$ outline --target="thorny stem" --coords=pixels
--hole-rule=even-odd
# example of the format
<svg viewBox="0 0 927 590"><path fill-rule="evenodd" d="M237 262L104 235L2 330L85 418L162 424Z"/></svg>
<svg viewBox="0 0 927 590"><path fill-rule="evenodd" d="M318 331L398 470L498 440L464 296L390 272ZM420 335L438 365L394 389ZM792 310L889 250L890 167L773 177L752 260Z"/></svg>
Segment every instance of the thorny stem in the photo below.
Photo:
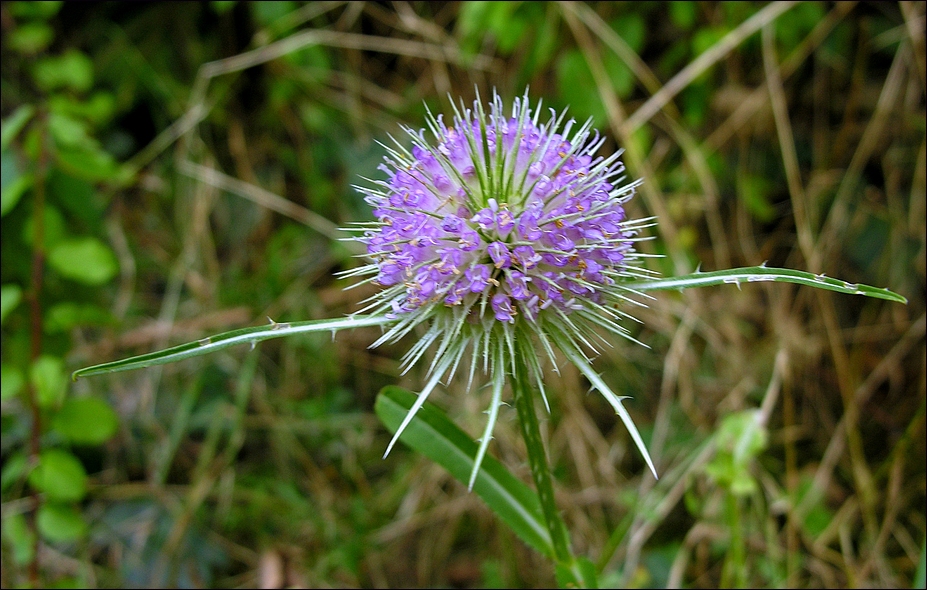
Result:
<svg viewBox="0 0 927 590"><path fill-rule="evenodd" d="M544 516L551 538L557 563L571 572L576 582L582 582L582 577L578 570L577 562L571 550L567 529L560 515L556 505L551 475L535 409L535 392L530 384L528 367L520 351L516 349L514 371L512 378L512 387L519 425L528 453L528 460Z"/></svg>

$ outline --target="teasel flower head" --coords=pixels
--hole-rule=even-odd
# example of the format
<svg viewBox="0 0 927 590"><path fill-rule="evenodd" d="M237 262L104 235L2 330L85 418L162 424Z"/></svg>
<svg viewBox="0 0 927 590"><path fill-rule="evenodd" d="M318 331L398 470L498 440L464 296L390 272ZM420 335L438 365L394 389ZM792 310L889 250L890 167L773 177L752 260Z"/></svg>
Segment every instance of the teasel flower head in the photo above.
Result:
<svg viewBox="0 0 927 590"><path fill-rule="evenodd" d="M380 167L387 177L358 188L373 208L376 221L354 227L372 262L347 273L383 287L360 311L386 315L396 321L373 346L398 340L421 326L424 332L402 360L406 369L418 363L429 349L435 350L424 389L388 447L387 454L421 404L442 378L450 379L465 358L469 358L469 386L477 371L488 374L493 391L489 419L470 483L471 488L497 418L507 374L514 376L519 365L531 374L547 404L540 357L548 356L556 369L555 347L574 363L617 411L653 471L645 446L619 398L590 366L598 346L613 344L611 336L632 338L620 322L630 318L624 308L640 304L623 283L646 276L635 248L641 229L653 223L651 219L629 220L625 208L641 181L627 182L620 152L606 157L597 154L606 140L587 123L582 126L551 109L542 123L540 105L532 109L527 93L506 114L502 100L495 92L487 111L478 96L472 107L454 106L453 121L427 113L428 132L404 128L412 142L410 150L397 141Z"/></svg>

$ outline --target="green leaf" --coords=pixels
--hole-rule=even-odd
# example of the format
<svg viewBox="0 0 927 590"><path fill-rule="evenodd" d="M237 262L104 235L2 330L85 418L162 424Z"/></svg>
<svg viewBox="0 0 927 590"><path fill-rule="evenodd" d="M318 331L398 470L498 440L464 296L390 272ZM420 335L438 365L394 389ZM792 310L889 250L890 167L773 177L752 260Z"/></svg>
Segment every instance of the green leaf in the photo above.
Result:
<svg viewBox="0 0 927 590"><path fill-rule="evenodd" d="M261 2L250 4L253 11L255 19L260 25L265 26L269 25L278 19L296 10L297 6L295 2L285 1L267 2Z"/></svg>
<svg viewBox="0 0 927 590"><path fill-rule="evenodd" d="M563 588L571 588L578 587L594 589L599 588L596 567L588 558L582 557L577 557L575 564L557 564L555 571L556 578L559 586Z"/></svg>
<svg viewBox="0 0 927 590"><path fill-rule="evenodd" d="M82 283L94 286L102 285L112 279L118 271L118 267L115 257L109 247L94 237L84 237L64 240L53 247L49 253L48 259L50 266L63 276Z"/></svg>
<svg viewBox="0 0 927 590"><path fill-rule="evenodd" d="M755 459L767 447L768 433L759 419L758 410L745 410L728 415L723 419L714 436L717 450L715 456L705 467L705 472L719 484L727 488L736 496L746 496L758 490L758 484L750 471Z"/></svg>
<svg viewBox="0 0 927 590"><path fill-rule="evenodd" d="M638 12L630 12L621 15L609 23L611 28L617 33L634 52L639 54L643 49L647 31L647 26L643 17Z"/></svg>
<svg viewBox="0 0 927 590"><path fill-rule="evenodd" d="M73 443L81 445L96 445L104 443L115 434L118 426L118 416L106 402L94 397L76 398L72 397L65 402L52 419L52 428Z"/></svg>
<svg viewBox="0 0 927 590"><path fill-rule="evenodd" d="M51 135L59 147L80 147L93 146L95 142L90 137L87 132L87 127L85 123L66 114L53 112L48 116L48 128Z"/></svg>
<svg viewBox="0 0 927 590"><path fill-rule="evenodd" d="M37 490L46 494L49 499L65 502L79 501L86 495L87 485L87 475L81 462L71 453L60 449L48 449L41 453L38 466L29 475L29 483Z"/></svg>
<svg viewBox="0 0 927 590"><path fill-rule="evenodd" d="M684 30L689 30L694 26L697 15L697 7L695 2L691 1L677 1L668 4L670 20L678 27Z"/></svg>
<svg viewBox="0 0 927 590"><path fill-rule="evenodd" d="M73 380L81 377L143 368L175 362L207 354L241 344L248 344L252 345L265 340L298 334L330 331L334 333L339 330L391 324L397 320L371 315L287 323L272 322L270 326L262 326L238 329L160 351L84 368L76 371L72 375Z"/></svg>
<svg viewBox="0 0 927 590"><path fill-rule="evenodd" d="M66 231L66 226L64 218L57 208L46 204L43 210L43 218L44 250L47 252L61 241L65 237ZM34 239L35 233L35 215L31 213L23 227L22 239L31 248L35 247Z"/></svg>
<svg viewBox="0 0 927 590"><path fill-rule="evenodd" d="M793 508L801 505L805 505L803 516L800 522L801 527L812 538L816 538L824 532L833 522L834 514L827 506L824 496L815 492L814 481L810 475L805 474L801 476L797 486L790 495L790 503Z"/></svg>
<svg viewBox="0 0 927 590"><path fill-rule="evenodd" d="M22 299L22 290L18 285L12 284L8 284L0 287L0 326L4 322L9 313L19 304Z"/></svg>
<svg viewBox="0 0 927 590"><path fill-rule="evenodd" d="M231 10L237 2L234 0L214 0L209 3L212 9L218 14L224 14Z"/></svg>
<svg viewBox="0 0 927 590"><path fill-rule="evenodd" d="M108 182L116 184L123 184L130 180L130 174L116 162L112 155L105 151L95 141L91 144L75 149L61 149L56 152L57 162L63 171L74 177L93 182Z"/></svg>
<svg viewBox="0 0 927 590"><path fill-rule="evenodd" d="M11 152L4 150L0 156L0 216L4 216L13 209L25 192L31 187L33 178L31 174L24 174L20 171L16 157ZM6 134L8 128L4 127L2 132Z"/></svg>
<svg viewBox="0 0 927 590"><path fill-rule="evenodd" d="M21 371L17 368L7 364L3 364L0 368L0 400L5 401L17 395L22 390L25 380Z"/></svg>
<svg viewBox="0 0 927 590"><path fill-rule="evenodd" d="M26 125L35 113L34 107L28 104L24 104L19 107L8 117L0 123L0 149L6 150L12 140Z"/></svg>
<svg viewBox="0 0 927 590"><path fill-rule="evenodd" d="M771 182L762 176L746 173L738 175L737 181L738 187L738 196L752 216L762 222L770 222L776 217L776 209L770 202L768 197L771 187Z"/></svg>
<svg viewBox="0 0 927 590"><path fill-rule="evenodd" d="M1 190L0 195L0 216L3 216L15 207L22 197L33 185L34 179L31 174L24 174L16 178Z"/></svg>
<svg viewBox="0 0 927 590"><path fill-rule="evenodd" d="M473 486L474 492L527 544L550 558L554 557L553 547L536 494L508 471L495 459L487 456L483 459L481 468ZM440 464L465 486L468 482L478 449L477 444L432 404L426 402L409 423L400 439L405 444ZM375 404L375 413L392 432L396 431L416 401L416 395L399 387L389 386L380 391Z"/></svg>
<svg viewBox="0 0 927 590"><path fill-rule="evenodd" d="M112 314L97 306L89 304L79 304L74 302L66 301L55 305L48 310L43 320L43 329L49 333L58 333L65 332L76 326L103 325L113 322Z"/></svg>
<svg viewBox="0 0 927 590"><path fill-rule="evenodd" d="M37 517L37 528L42 537L52 542L69 542L77 540L84 536L87 531L87 525L82 514L73 506L54 502L46 502L39 509Z"/></svg>
<svg viewBox="0 0 927 590"><path fill-rule="evenodd" d="M107 92L96 92L88 98L80 99L64 94L57 94L48 99L49 108L52 113L58 113L85 120L93 125L98 126L111 120L117 107L115 95Z"/></svg>
<svg viewBox="0 0 927 590"><path fill-rule="evenodd" d="M907 304L906 298L885 288L877 288L861 284L851 283L823 275L788 269L758 266L707 272L698 272L683 276L625 283L624 287L635 291L680 290L688 288L710 286L725 284L740 286L746 284L760 282L786 282L804 285L842 293L862 295Z"/></svg>
<svg viewBox="0 0 927 590"><path fill-rule="evenodd" d="M46 20L56 15L60 9L63 2L59 0L53 1L18 1L9 3L11 13L18 18L31 20L33 19Z"/></svg>
<svg viewBox="0 0 927 590"><path fill-rule="evenodd" d="M23 24L15 28L9 33L8 42L9 47L18 52L29 55L34 55L46 49L51 42L54 36L52 28L45 23L39 22L32 22Z"/></svg>
<svg viewBox="0 0 927 590"><path fill-rule="evenodd" d="M32 560L34 554L35 540L35 535L30 529L23 514L21 513L13 513L3 519L2 526L2 530L3 536L12 548L13 560L17 565L24 565L28 563Z"/></svg>
<svg viewBox="0 0 927 590"><path fill-rule="evenodd" d="M30 367L30 381L36 389L38 404L44 408L59 405L63 399L66 391L67 381L65 374L63 361L57 357L42 354Z"/></svg>
<svg viewBox="0 0 927 590"><path fill-rule="evenodd" d="M15 452L5 460L0 476L0 490L6 491L25 474L28 466L28 462L24 452Z"/></svg>
<svg viewBox="0 0 927 590"><path fill-rule="evenodd" d="M93 86L93 64L89 57L79 51L71 49L62 55L45 57L36 62L33 72L36 82L42 90L51 91L60 88L65 88L80 92L85 92Z"/></svg>

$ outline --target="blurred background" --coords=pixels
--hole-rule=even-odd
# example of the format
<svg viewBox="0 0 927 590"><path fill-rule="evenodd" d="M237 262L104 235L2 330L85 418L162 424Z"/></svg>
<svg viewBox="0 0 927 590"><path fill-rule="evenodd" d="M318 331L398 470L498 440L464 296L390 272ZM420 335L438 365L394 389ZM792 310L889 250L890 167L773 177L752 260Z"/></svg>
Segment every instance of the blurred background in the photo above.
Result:
<svg viewBox="0 0 927 590"><path fill-rule="evenodd" d="M2 234L2 586L179 587L549 587L554 569L497 521L480 500L438 466L400 446L381 460L390 435L371 412L378 389L393 384L417 390L421 371L400 375L397 361L410 342L369 350L377 329L283 339L151 369L70 381L71 370L252 325L337 317L356 310L368 287L346 291L332 273L359 265L358 250L337 228L372 216L353 184L380 176L381 142L424 124L425 109L448 114L449 96L468 102L497 90L507 102L523 93L596 125L608 138L603 153L623 148L630 175L646 179L630 213L659 218L647 250L652 268L666 275L769 263L892 289L909 298L906 305L783 284L753 284L658 295L628 328L649 348L618 341L595 362L615 391L634 397L627 403L662 475L655 482L610 407L568 363L550 377L552 412L543 423L561 506L577 552L596 562L606 587L911 587L923 557L925 533L925 4L912 2L831 3L217 2L197 3L2 3ZM481 432L488 392L450 383L431 398L474 438ZM531 481L512 408L505 407L490 452L525 481Z"/></svg>

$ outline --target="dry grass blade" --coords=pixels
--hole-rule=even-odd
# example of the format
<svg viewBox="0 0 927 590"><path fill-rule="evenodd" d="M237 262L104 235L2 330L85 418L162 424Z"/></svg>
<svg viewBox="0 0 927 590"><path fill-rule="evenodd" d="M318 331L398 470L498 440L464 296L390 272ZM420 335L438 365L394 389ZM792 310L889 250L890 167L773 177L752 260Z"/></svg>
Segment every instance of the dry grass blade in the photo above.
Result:
<svg viewBox="0 0 927 590"><path fill-rule="evenodd" d="M180 163L180 171L192 178L214 187L240 196L260 206L277 212L310 227L325 236L333 240L338 240L344 237L336 224L314 212L267 190L227 175L214 169L199 165L188 161ZM355 252L361 252L362 248L354 241L346 243L346 247Z"/></svg>
<svg viewBox="0 0 927 590"><path fill-rule="evenodd" d="M774 32L772 24L767 24L762 31L763 61L781 152L792 203L799 246L806 261L811 259L814 246L814 241L806 209L807 197L802 182L786 100L774 47Z"/></svg>
<svg viewBox="0 0 927 590"><path fill-rule="evenodd" d="M627 119L624 124L627 133L632 133L649 120L669 101L701 74L733 50L745 39L769 23L774 22L780 15L794 6L797 2L789 1L779 1L767 6L733 30L685 67Z"/></svg>

